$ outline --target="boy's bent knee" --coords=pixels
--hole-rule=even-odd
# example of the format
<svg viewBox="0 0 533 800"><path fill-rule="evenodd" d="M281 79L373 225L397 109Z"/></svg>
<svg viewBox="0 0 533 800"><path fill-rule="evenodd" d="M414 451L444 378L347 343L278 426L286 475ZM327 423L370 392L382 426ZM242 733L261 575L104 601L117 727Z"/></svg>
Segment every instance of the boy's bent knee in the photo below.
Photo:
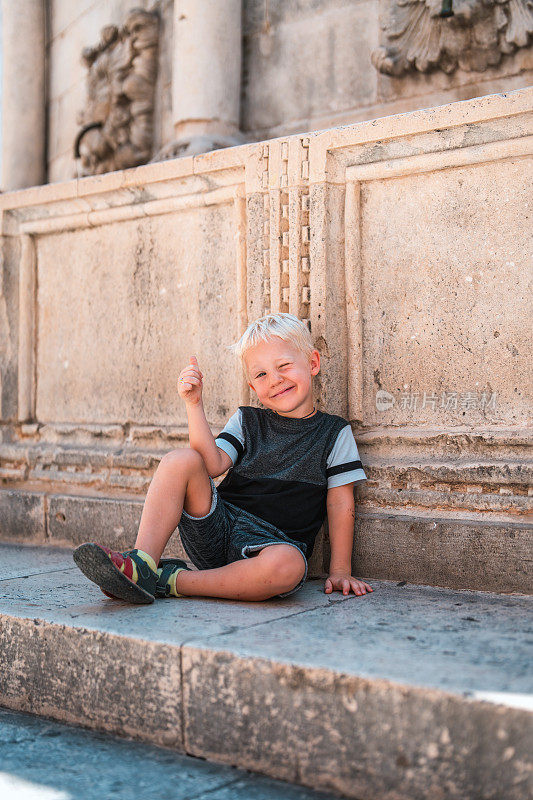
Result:
<svg viewBox="0 0 533 800"><path fill-rule="evenodd" d="M306 563L303 555L295 546L281 544L279 545L268 545L261 550L259 554L276 576L276 582L283 587L279 589L279 592L289 591L296 586L301 581L305 574L306 568Z"/></svg>
<svg viewBox="0 0 533 800"><path fill-rule="evenodd" d="M190 472L204 469L207 472L203 458L197 451L189 447L172 450L166 454L161 458L160 467L167 470L176 470L181 472L185 471Z"/></svg>

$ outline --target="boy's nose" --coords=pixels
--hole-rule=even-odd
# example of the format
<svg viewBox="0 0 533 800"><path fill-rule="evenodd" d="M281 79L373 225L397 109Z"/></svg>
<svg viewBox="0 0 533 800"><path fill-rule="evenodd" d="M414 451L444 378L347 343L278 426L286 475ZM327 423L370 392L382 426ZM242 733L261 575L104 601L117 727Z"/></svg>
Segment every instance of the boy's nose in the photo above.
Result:
<svg viewBox="0 0 533 800"><path fill-rule="evenodd" d="M280 380L274 383L273 384L271 388L271 396L273 396L280 392L284 388L284 380L282 377Z"/></svg>

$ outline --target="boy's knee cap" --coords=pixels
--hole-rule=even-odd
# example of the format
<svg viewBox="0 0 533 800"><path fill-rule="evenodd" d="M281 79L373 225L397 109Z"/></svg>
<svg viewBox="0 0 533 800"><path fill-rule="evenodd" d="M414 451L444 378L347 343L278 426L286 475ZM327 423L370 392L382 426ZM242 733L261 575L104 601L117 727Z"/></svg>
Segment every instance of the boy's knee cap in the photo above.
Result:
<svg viewBox="0 0 533 800"><path fill-rule="evenodd" d="M294 566L292 567L292 571L285 573L281 572L280 576L280 580L283 580L283 588L281 591L285 592L290 591L296 587L300 582L304 576L305 572L305 566L299 563L299 567L296 572Z"/></svg>
<svg viewBox="0 0 533 800"><path fill-rule="evenodd" d="M297 548L291 545L268 545L260 551L260 555L272 562L276 572L276 576L284 583L294 583L284 591L288 591L299 583L304 576L306 567L304 556Z"/></svg>
<svg viewBox="0 0 533 800"><path fill-rule="evenodd" d="M198 468L204 465L203 458L196 450L188 447L173 450L163 456L160 463L168 467L179 467L183 468L184 465Z"/></svg>

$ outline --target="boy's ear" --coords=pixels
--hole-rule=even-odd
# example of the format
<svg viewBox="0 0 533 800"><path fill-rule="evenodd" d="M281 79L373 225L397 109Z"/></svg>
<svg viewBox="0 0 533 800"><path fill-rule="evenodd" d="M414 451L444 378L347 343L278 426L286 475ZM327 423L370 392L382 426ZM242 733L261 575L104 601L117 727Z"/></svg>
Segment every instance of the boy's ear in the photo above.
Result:
<svg viewBox="0 0 533 800"><path fill-rule="evenodd" d="M310 361L311 367L311 371L313 376L317 374L320 370L320 352L316 349L312 352Z"/></svg>

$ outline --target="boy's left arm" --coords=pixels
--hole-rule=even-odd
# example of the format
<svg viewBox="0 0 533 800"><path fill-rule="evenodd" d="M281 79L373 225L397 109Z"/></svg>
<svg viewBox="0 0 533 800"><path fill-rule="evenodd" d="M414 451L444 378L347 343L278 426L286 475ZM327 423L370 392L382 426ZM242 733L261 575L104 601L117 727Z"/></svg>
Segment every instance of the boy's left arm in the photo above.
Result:
<svg viewBox="0 0 533 800"><path fill-rule="evenodd" d="M329 575L325 583L325 592L330 593L334 590L342 591L344 595L349 594L351 588L356 595L362 595L373 591L371 586L351 575L351 564L355 519L355 503L352 483L328 489L327 496L327 513L331 552Z"/></svg>

